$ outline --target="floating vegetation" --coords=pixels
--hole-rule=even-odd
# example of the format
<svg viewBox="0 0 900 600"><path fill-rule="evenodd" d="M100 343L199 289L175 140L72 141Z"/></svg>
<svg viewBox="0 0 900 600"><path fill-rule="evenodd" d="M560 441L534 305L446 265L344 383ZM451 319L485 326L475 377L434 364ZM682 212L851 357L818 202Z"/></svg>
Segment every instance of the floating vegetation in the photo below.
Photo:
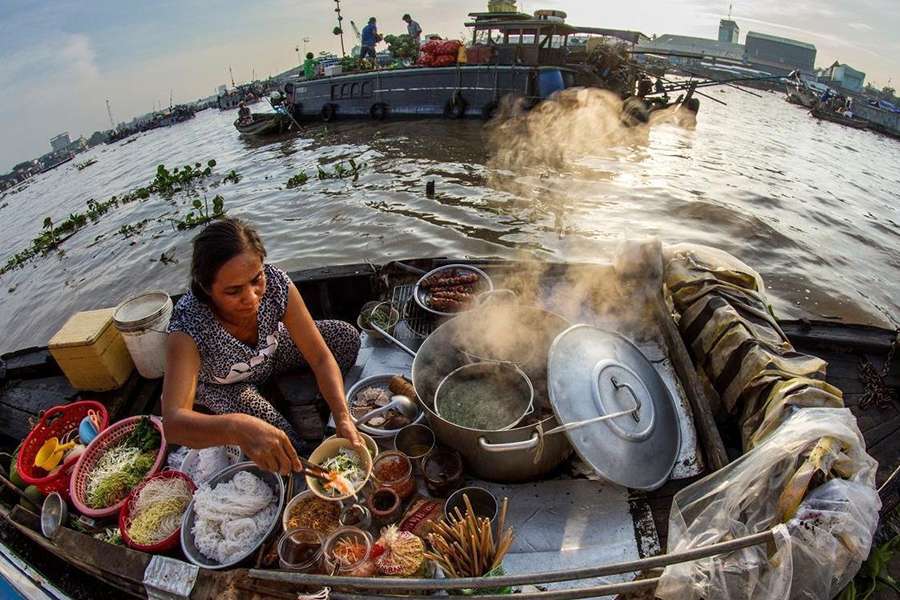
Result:
<svg viewBox="0 0 900 600"><path fill-rule="evenodd" d="M301 171L289 179L286 184L286 189L293 189L303 185L309 180L309 176L305 172Z"/></svg>
<svg viewBox="0 0 900 600"><path fill-rule="evenodd" d="M334 165L333 170L329 172L327 169L323 169L321 166L317 167L317 176L319 180L351 178L355 181L358 179L359 173L364 164L360 163L356 163L355 159L350 159L348 163L340 162Z"/></svg>
<svg viewBox="0 0 900 600"><path fill-rule="evenodd" d="M80 171L98 162L97 158L91 158L91 159L75 164L75 167Z"/></svg>
<svg viewBox="0 0 900 600"><path fill-rule="evenodd" d="M112 210L136 201L146 200L154 193L168 199L183 191L199 196L198 183L211 175L217 161L210 159L204 168L199 162L170 170L163 165L158 166L153 180L146 186L137 188L120 196L113 196L104 201L88 200L85 212L73 212L57 226L49 216L44 219L41 234L33 240L29 247L7 258L6 262L0 269L0 275L22 266L35 257L42 256L55 249L66 239L88 224L98 222L101 217ZM181 220L173 221L178 230L191 229L220 217L224 214L224 198L218 194L212 201L212 212L206 199L195 198L192 204L193 209ZM136 224L123 225L118 232L126 238L142 232L146 224L146 220ZM227 181L237 183L241 177L235 170L231 170L219 183Z"/></svg>
<svg viewBox="0 0 900 600"><path fill-rule="evenodd" d="M205 197L202 201L198 198L193 201L192 205L192 209L183 219L174 221L175 227L179 230L183 230L192 229L196 227L210 222L215 219L222 217L225 213L224 208L224 199L221 195L217 195L213 198L212 205L212 212L210 212L210 208L208 200Z"/></svg>

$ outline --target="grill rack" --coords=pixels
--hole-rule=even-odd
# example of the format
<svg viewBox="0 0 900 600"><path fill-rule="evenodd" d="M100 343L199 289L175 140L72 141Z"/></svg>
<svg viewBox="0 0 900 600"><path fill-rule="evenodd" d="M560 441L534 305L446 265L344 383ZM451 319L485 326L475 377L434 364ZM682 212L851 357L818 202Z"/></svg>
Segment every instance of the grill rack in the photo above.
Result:
<svg viewBox="0 0 900 600"><path fill-rule="evenodd" d="M400 310L401 318L394 330L394 337L412 347L417 348L434 330L440 324L438 318L421 308L413 298L415 284L402 284L394 287L391 292L391 304Z"/></svg>

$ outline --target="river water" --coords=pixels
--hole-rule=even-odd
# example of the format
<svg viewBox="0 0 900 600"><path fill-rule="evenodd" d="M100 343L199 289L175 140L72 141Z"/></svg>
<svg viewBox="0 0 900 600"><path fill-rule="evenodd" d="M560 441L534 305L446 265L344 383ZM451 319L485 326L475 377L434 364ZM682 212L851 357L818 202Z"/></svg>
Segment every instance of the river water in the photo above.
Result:
<svg viewBox="0 0 900 600"><path fill-rule="evenodd" d="M215 158L219 175L235 168L242 180L206 191L224 196L227 213L250 220L261 230L271 261L288 270L338 264L425 256L528 257L544 260L607 260L620 241L656 235L665 242L694 242L717 246L761 271L779 316L802 316L895 326L900 322L900 141L812 119L804 110L784 102L782 94L762 93L760 97L725 88L710 92L727 107L704 99L695 128L662 123L631 140L594 136L590 119L571 128L557 118L549 131L534 127L491 135L480 121L367 121L308 125L300 132L265 143L243 140L231 125L235 115L207 109L191 121L90 150L69 163L33 179L24 189L0 196L0 261L29 245L48 215L58 224L71 212L84 210L88 199L102 200L147 184L161 162L171 167ZM177 294L187 289L192 231L176 231L169 220L187 212L191 199L179 195L170 201L155 196L114 210L65 241L62 249L0 276L0 352L44 344L73 311L114 305L133 293L153 287ZM290 175L351 158L364 164L358 179L320 180L314 177L297 189L284 188ZM122 226L148 220L143 232L126 239L118 232ZM426 180L436 181L435 197L425 196ZM80 171L74 164L93 158L98 162ZM163 252L176 262L159 261Z"/></svg>

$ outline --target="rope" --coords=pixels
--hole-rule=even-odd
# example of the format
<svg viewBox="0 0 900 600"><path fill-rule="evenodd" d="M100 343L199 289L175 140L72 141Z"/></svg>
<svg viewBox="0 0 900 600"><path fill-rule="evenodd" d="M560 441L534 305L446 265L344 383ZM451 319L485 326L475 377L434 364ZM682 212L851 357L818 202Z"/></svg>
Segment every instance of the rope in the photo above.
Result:
<svg viewBox="0 0 900 600"><path fill-rule="evenodd" d="M883 363L881 371L878 371L867 357L861 357L859 364L859 379L863 382L865 390L858 406L862 409L867 409L873 406L878 409L885 409L891 406L896 399L895 394L887 382L898 340L900 336L900 329L898 329Z"/></svg>

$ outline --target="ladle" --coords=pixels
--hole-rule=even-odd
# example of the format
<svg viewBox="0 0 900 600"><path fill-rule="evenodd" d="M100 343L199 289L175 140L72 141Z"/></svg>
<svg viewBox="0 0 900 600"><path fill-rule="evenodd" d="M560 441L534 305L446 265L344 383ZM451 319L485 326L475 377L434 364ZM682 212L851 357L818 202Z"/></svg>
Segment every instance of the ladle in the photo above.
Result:
<svg viewBox="0 0 900 600"><path fill-rule="evenodd" d="M382 407L372 410L356 420L357 425L364 424L373 418L392 410L396 411L411 421L415 420L418 415L419 409L415 402L403 395L394 395L388 404Z"/></svg>

